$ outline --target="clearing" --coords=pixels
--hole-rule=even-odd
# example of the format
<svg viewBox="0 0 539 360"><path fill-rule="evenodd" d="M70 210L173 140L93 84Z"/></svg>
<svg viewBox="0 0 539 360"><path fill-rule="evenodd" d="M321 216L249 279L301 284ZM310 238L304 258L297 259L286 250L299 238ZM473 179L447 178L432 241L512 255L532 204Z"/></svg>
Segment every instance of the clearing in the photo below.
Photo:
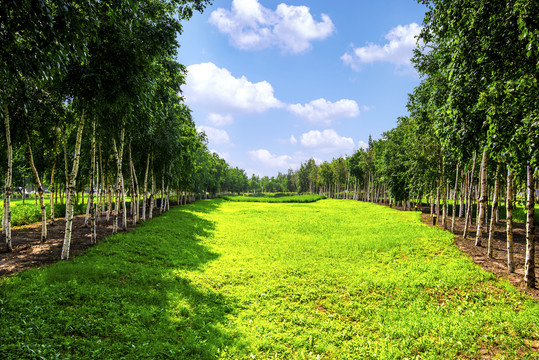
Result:
<svg viewBox="0 0 539 360"><path fill-rule="evenodd" d="M172 209L167 213L129 232L113 236L73 260L3 278L0 288L0 357L7 359L36 358L108 358L149 359L182 358L197 359L278 358L282 359L409 358L539 358L539 302L516 290L509 282L483 270L452 244L454 235L420 223L420 212L404 212L373 204L341 200L327 200L306 204L278 204L233 202L210 200Z"/></svg>

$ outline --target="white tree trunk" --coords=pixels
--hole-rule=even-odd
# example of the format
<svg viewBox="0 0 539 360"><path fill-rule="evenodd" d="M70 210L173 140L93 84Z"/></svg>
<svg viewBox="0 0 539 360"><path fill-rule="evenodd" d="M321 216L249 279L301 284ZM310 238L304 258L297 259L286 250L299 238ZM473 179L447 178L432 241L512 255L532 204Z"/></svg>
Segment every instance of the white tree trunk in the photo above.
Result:
<svg viewBox="0 0 539 360"><path fill-rule="evenodd" d="M91 143L91 153L90 176L90 183L88 205L90 207L91 217L91 243L95 244L97 243L96 228L96 207L94 204L94 195L96 176L95 177L96 159L96 144L95 133L96 125L94 119L93 124Z"/></svg>
<svg viewBox="0 0 539 360"><path fill-rule="evenodd" d="M475 150L473 156L473 161L472 170L468 180L468 191L466 201L466 206L465 225L463 234L463 238L466 240L469 226L471 224L472 200L472 194L474 183L474 176L476 164L477 154Z"/></svg>
<svg viewBox="0 0 539 360"><path fill-rule="evenodd" d="M483 231L483 217L486 211L487 193L487 153L484 149L481 163L480 178L480 195L478 203L479 207L477 217L477 224L476 239L475 246L481 246Z"/></svg>
<svg viewBox="0 0 539 360"><path fill-rule="evenodd" d="M42 184L34 162L29 135L27 130L25 128L25 132L27 143L29 155L29 160L32 171L33 172L39 196L39 201L41 209L42 215L42 222L41 243L45 242L47 238L47 220L46 209L44 199L44 192Z"/></svg>
<svg viewBox="0 0 539 360"><path fill-rule="evenodd" d="M499 195L500 181L501 165L497 165L496 176L494 190L493 201L492 205L489 232L487 255L490 258L492 258L492 244L494 233L494 226L496 222L496 215L495 215L498 210L498 201Z"/></svg>
<svg viewBox="0 0 539 360"><path fill-rule="evenodd" d="M147 199L147 184L149 168L150 160L150 153L148 153L144 180L143 191L143 195L142 214L142 221L146 221L146 217Z"/></svg>
<svg viewBox="0 0 539 360"><path fill-rule="evenodd" d="M152 183L151 186L150 201L149 218L152 219L153 215L153 210L155 206L155 200L156 186L155 175L153 167L152 166L151 173L151 179Z"/></svg>
<svg viewBox="0 0 539 360"><path fill-rule="evenodd" d="M68 194L66 206L66 224L65 235L61 255L61 259L66 260L69 258L70 245L72 232L73 212L74 193L76 188L76 183L80 157L80 149L82 140L82 136L85 120L85 113L83 110L78 127L75 148L72 171L69 177L68 188Z"/></svg>
<svg viewBox="0 0 539 360"><path fill-rule="evenodd" d="M57 141L58 143L58 135L55 128L55 131L54 156L53 165L51 170L50 193L50 213L51 211L50 220L50 226L54 226L55 224L55 196L56 192L55 183L54 181L56 164L57 160L58 146Z"/></svg>
<svg viewBox="0 0 539 360"><path fill-rule="evenodd" d="M454 233L455 221L456 217L457 201L458 181L459 177L459 166L457 163L456 171L456 175L454 192L453 197L452 217L451 233Z"/></svg>
<svg viewBox="0 0 539 360"><path fill-rule="evenodd" d="M527 288L535 288L535 220L534 216L535 200L535 181L533 177L534 170L531 166L527 166L527 211L526 234L526 249L525 272L525 280Z"/></svg>
<svg viewBox="0 0 539 360"><path fill-rule="evenodd" d="M161 195L160 210L160 214L162 214L164 210L165 191L164 180L164 173L162 176L162 184ZM207 193L205 190L205 197Z"/></svg>
<svg viewBox="0 0 539 360"><path fill-rule="evenodd" d="M7 253L12 251L11 226L11 202L10 204L11 196L12 170L12 147L10 130L10 126L9 111L7 105L4 108L4 115L6 134L7 156L7 161L8 163L4 189L4 201L3 224L2 228L4 233L6 237L5 245Z"/></svg>
<svg viewBox="0 0 539 360"><path fill-rule="evenodd" d="M131 147L129 143L129 155L130 169L132 185L133 192L131 201L132 205L132 215L133 225L136 225L138 221L139 211L139 187L136 172L134 168L134 164L132 159Z"/></svg>
<svg viewBox="0 0 539 360"><path fill-rule="evenodd" d="M507 245L508 267L508 272L513 273L515 269L514 266L514 253L513 230L513 174L510 169L508 169L507 176L507 182L506 205L506 210L507 218L506 222L507 230Z"/></svg>
<svg viewBox="0 0 539 360"><path fill-rule="evenodd" d="M119 150L116 144L116 141L113 137L113 149L117 164L116 189L116 200L114 217L113 232L114 233L118 232L118 219L119 215L120 203L121 202L122 209L123 215L123 229L126 230L127 228L126 210L125 197L124 184L122 172L123 145L124 139L125 130L122 128L120 136L120 143Z"/></svg>

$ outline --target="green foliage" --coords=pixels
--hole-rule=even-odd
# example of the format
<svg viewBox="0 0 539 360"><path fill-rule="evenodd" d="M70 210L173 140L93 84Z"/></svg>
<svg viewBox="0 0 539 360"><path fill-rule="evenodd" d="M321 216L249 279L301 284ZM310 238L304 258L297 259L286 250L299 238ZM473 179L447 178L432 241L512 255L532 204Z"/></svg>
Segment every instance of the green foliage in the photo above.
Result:
<svg viewBox="0 0 539 360"><path fill-rule="evenodd" d="M22 204L22 200L15 200L11 199L11 220L12 226L17 226L26 225L41 221L42 213L39 204L35 204L32 199L27 199L24 205ZM63 218L65 215L66 208L65 204L55 204L55 218ZM87 206L79 203L74 208L74 215L84 214ZM45 205L48 219L50 218L50 204L47 200ZM0 216L3 216L3 200L1 200L0 205L2 205L0 209Z"/></svg>
<svg viewBox="0 0 539 360"><path fill-rule="evenodd" d="M247 194L240 196L233 196L229 195L221 196L223 199L235 202L251 202L274 203L308 203L315 202L319 200L326 199L326 196L322 195L294 195L278 194L280 193L272 195L270 194L255 194L255 196Z"/></svg>
<svg viewBox="0 0 539 360"><path fill-rule="evenodd" d="M176 208L128 233L115 235L91 249L83 256L39 270L30 270L2 280L0 287L0 356L5 359L63 358L187 359L310 358L479 358L489 353L508 359L535 358L534 345L539 339L539 304L505 282L482 270L452 245L452 234L421 224L418 212L400 212L372 204L339 200L329 200L308 204L268 204L210 200Z"/></svg>

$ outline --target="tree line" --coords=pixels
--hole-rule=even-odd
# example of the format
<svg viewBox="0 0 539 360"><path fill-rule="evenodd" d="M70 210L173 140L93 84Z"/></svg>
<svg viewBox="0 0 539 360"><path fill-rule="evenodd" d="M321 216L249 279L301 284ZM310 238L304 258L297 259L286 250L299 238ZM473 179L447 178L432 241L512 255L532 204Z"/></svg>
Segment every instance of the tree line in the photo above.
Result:
<svg viewBox="0 0 539 360"><path fill-rule="evenodd" d="M0 2L0 102L3 127L1 152L3 156L4 202L2 226L6 250L11 252L11 200L15 191L25 189L29 178L34 184L42 212L42 242L47 240L47 225L55 222L54 209L58 202L66 204L66 228L61 257L66 260L69 256L75 202L79 200L79 191L88 193L87 212L94 243L98 216L106 213L107 218L113 214L113 233L127 226L127 194L131 197L131 212L134 222L151 218L159 195L161 208L169 206L171 191L176 190L177 201L187 201L188 196L226 191L237 191L248 180L243 170L230 167L225 160L208 150L205 134L197 131L189 108L184 104L181 91L186 75L186 68L176 60L182 25L196 11L202 12L210 0L173 0L139 1L115 0L102 2L54 0L37 1L24 0Z"/></svg>

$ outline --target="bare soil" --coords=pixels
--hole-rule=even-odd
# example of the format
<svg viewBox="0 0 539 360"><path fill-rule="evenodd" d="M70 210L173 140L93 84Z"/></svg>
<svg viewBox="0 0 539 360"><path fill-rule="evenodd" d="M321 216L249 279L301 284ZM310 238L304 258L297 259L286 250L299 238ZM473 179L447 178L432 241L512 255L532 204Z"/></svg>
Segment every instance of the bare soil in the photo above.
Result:
<svg viewBox="0 0 539 360"><path fill-rule="evenodd" d="M463 239L464 218L456 218L454 245L470 257L473 261L498 277L507 279L518 289L539 300L539 273L536 282L536 289L530 289L525 286L524 277L524 268L526 248L526 237L525 224L519 223L514 223L514 250L515 272L510 274L507 270L506 223L504 219L495 225L494 238L492 246L493 258L487 258L487 249L488 235L485 229L481 246L475 246L476 225L473 221L467 239ZM57 219L54 226L48 226L48 240L44 243L40 243L41 223L12 228L12 234L13 252L7 253L0 247L0 277L11 275L28 268L47 266L59 260L65 232L65 219ZM91 246L91 238L90 227L84 227L84 215L74 217L70 258L82 253ZM104 215L99 217L97 232L98 242L108 236L112 235L112 228L113 216L107 221ZM433 226L429 206L422 207L422 221L429 226ZM539 265L539 241L537 241L535 263ZM131 217L129 215L127 232L134 227ZM451 217L447 222L447 229L451 230ZM536 239L539 239L538 235L539 226L536 226ZM442 228L441 219L436 226ZM120 216L119 223L121 232L122 221ZM155 211L154 216L159 215L159 211Z"/></svg>
<svg viewBox="0 0 539 360"><path fill-rule="evenodd" d="M520 291L526 293L539 301L539 271L537 271L535 289L527 288L524 279L524 272L526 252L526 227L524 223L513 223L514 249L514 261L515 273L508 273L507 245L506 228L506 221L502 220L494 226L494 233L492 245L492 258L487 257L488 241L488 236L487 227L484 228L481 244L480 246L475 246L477 226L476 222L472 220L472 225L468 230L467 240L463 238L465 219L456 217L455 222L455 230L454 245L471 258L475 263L480 265L487 271L491 272L499 278L505 278ZM425 206L421 208L422 214L422 222L433 227L429 206ZM536 230L535 234L536 244L535 252L536 256L535 261L536 266L539 265L539 241L537 241L539 233L539 226L536 226ZM446 230L451 231L452 217L447 218ZM436 226L443 229L442 222L440 218Z"/></svg>
<svg viewBox="0 0 539 360"><path fill-rule="evenodd" d="M6 252L4 247L5 241L3 236L0 247L0 277L12 275L25 269L35 267L42 267L47 266L60 260L65 231L65 218L56 219L54 226L48 224L47 229L47 239L43 244L41 241L41 222L12 228L12 252ZM91 242L91 228L84 226L84 215L78 215L73 218L72 238L70 248L70 258L79 255L93 245ZM97 232L97 243L112 234L114 216L111 215L107 222L105 214L98 217ZM131 216L127 216L127 232L134 227ZM124 232L123 227L123 220L121 214L118 219L119 232ZM155 211L153 216L159 215L159 210Z"/></svg>

